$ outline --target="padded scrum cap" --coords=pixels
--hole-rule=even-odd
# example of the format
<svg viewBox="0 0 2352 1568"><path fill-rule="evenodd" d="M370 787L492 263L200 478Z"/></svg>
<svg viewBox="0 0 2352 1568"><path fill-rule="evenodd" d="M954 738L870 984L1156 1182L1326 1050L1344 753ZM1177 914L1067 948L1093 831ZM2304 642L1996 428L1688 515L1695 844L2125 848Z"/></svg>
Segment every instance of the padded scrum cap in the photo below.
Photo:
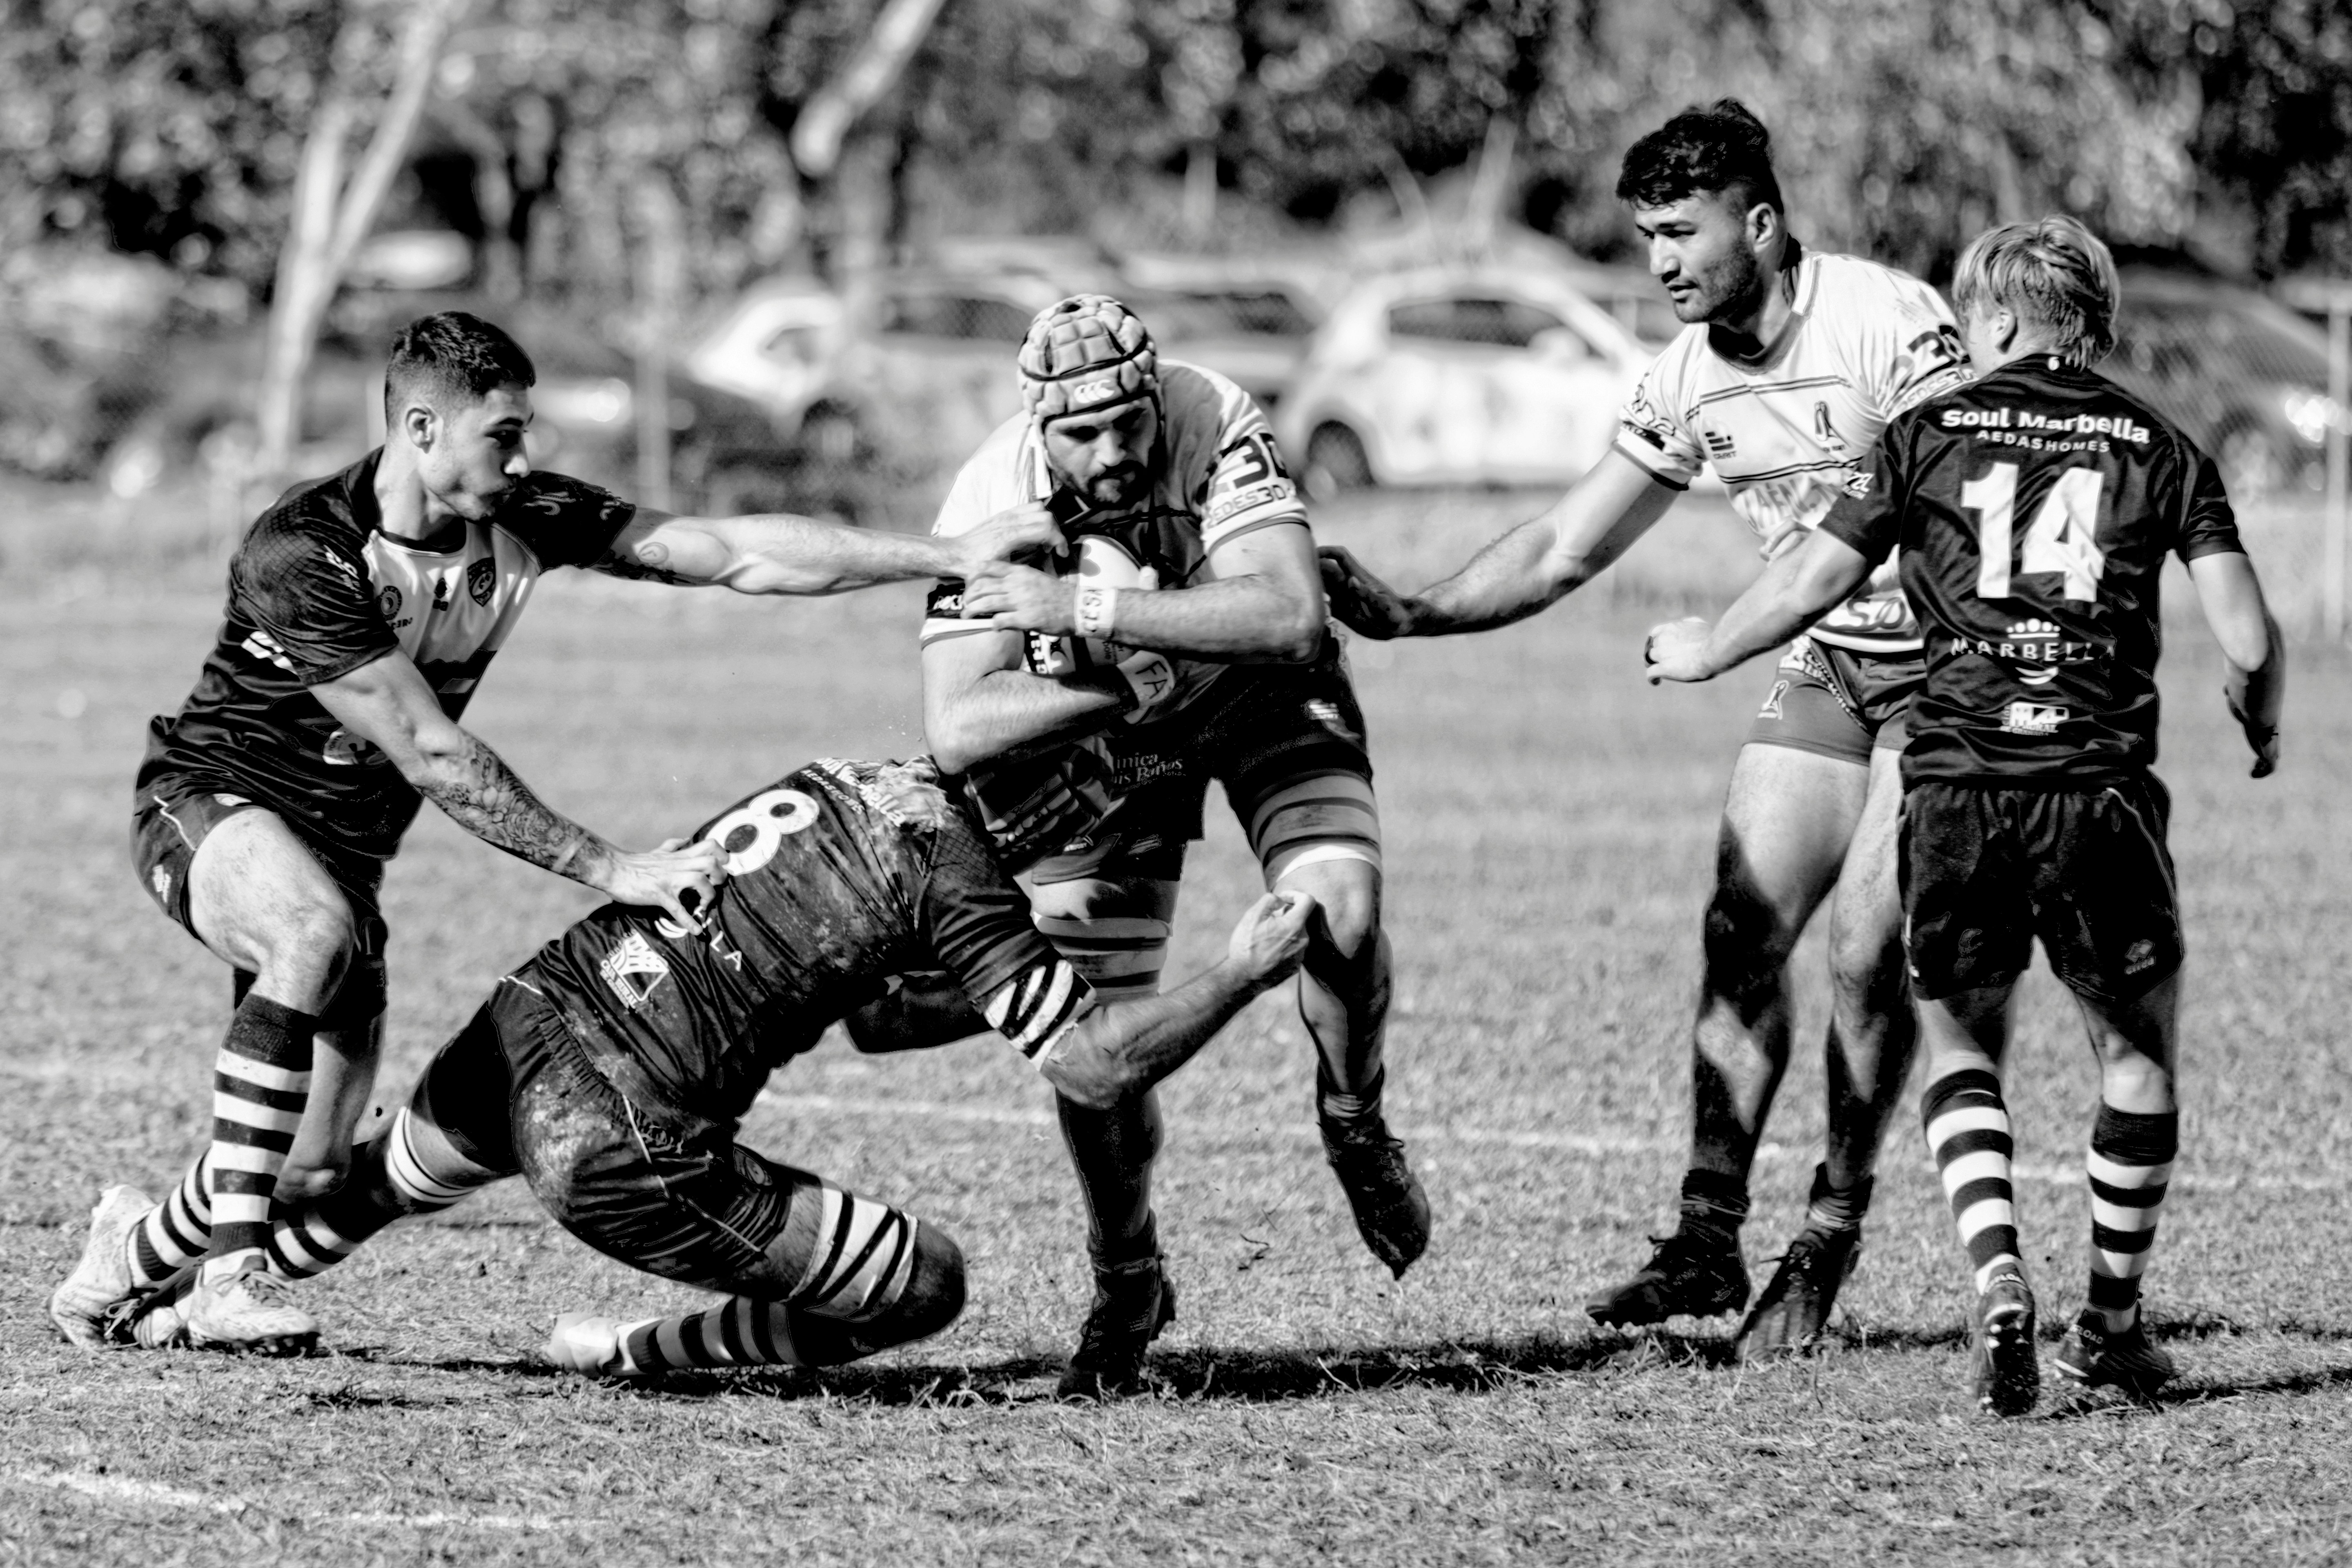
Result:
<svg viewBox="0 0 2352 1568"><path fill-rule="evenodd" d="M1032 321L1017 361L1024 399L1033 416L1041 421L1119 402L1157 390L1156 349L1144 324L1119 301L1105 295L1075 295L1040 312Z"/></svg>

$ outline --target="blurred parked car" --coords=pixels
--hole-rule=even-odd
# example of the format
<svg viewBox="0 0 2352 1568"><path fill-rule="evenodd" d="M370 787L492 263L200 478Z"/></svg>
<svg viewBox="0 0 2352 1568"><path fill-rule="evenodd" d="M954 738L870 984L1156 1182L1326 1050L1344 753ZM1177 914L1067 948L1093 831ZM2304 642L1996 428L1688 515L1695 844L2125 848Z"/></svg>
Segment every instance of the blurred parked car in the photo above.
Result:
<svg viewBox="0 0 2352 1568"><path fill-rule="evenodd" d="M1013 361L1034 314L1070 292L1105 281L1012 269L971 273L910 269L885 274L873 284L873 329L858 332L844 298L811 278L780 278L754 287L685 353L682 367L696 382L751 400L765 410L800 467L810 476L839 476L835 509L856 514L860 494L898 476L926 475L954 465L1021 404Z"/></svg>
<svg viewBox="0 0 2352 1568"><path fill-rule="evenodd" d="M2263 296L2217 280L2160 273L2128 272L2124 275L2118 347L2098 369L2176 423L2217 463L2231 497L2241 501L2284 492L2318 490L2324 483L2324 444L2330 423L2344 417L2328 397L2326 331Z"/></svg>
<svg viewBox="0 0 2352 1568"><path fill-rule="evenodd" d="M1223 258L1141 255L1128 258L1124 271L1130 281L1123 297L1139 313L1165 353L1223 373L1247 391L1270 413L1297 374L1314 333L1328 315L1328 302L1307 267Z"/></svg>
<svg viewBox="0 0 2352 1568"><path fill-rule="evenodd" d="M1275 416L1277 434L1315 495L1370 484L1560 484L1577 477L1606 451L1615 431L1619 408L1650 357L1612 316L1557 275L1524 269L1459 267L1403 272L1368 279L1338 302Z"/></svg>

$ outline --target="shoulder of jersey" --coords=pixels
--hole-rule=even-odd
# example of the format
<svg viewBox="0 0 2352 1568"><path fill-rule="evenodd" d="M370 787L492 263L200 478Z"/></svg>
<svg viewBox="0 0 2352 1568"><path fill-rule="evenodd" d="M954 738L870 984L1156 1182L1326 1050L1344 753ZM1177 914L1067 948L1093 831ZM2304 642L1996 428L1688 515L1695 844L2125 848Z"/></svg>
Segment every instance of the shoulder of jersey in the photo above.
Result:
<svg viewBox="0 0 2352 1568"><path fill-rule="evenodd" d="M1940 320L1949 314L1940 294L1924 280L1885 264L1843 253L1809 255L1807 263L1814 267L1813 298L1817 308L1833 313L1871 312L1891 305L1912 311L1928 311Z"/></svg>
<svg viewBox="0 0 2352 1568"><path fill-rule="evenodd" d="M992 517L1020 503L1024 497L1025 473L1034 460L1030 449L1032 422L1026 411L1013 414L988 434L959 470L934 528L935 535L953 538L980 526Z"/></svg>

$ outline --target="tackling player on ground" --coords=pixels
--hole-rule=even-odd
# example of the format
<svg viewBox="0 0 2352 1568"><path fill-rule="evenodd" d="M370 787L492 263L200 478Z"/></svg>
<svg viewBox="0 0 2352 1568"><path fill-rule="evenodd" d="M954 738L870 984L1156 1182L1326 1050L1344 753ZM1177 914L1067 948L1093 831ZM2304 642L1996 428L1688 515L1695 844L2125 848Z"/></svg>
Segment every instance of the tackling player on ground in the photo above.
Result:
<svg viewBox="0 0 2352 1568"><path fill-rule="evenodd" d="M2007 1416L2030 1411L2039 1390L2034 1311L2012 1204L2011 1130L2000 1078L2010 996L2036 937L2081 1011L2102 1082L2087 1157L2092 1212L2088 1299L2057 1354L2058 1370L2077 1382L2145 1396L2174 1375L2172 1359L2147 1336L2138 1293L2179 1143L2175 1067L2181 936L2166 831L2169 797L2149 770L2157 754L2159 575L2168 554L2181 557L2228 664L2225 696L2254 754L2253 777L2273 770L2284 675L2278 637L2213 464L2171 424L2090 369L2112 348L2118 285L2107 249L2073 219L2053 217L1990 230L1963 252L1953 288L1979 381L1899 418L1878 442L1873 472L1840 502L1802 550L1777 564L1710 630L1702 620L1659 627L1647 647L1654 679L1704 680L1782 641L1838 603L1882 561L1899 551L1902 584L1927 627L1926 678L1912 709L1901 859L1910 967L1928 1061L1922 1118L1973 1273L1974 1389L1984 1409Z"/></svg>
<svg viewBox="0 0 2352 1568"><path fill-rule="evenodd" d="M1790 1053L1787 959L1816 908L1830 899L1832 1015L1825 1048L1829 1134L1804 1222L1738 1332L1743 1354L1803 1348L1817 1341L1856 1258L1879 1141L1911 1061L1914 1030L1904 991L1893 859L1904 709L1919 675L1917 629L1889 577L1874 580L1789 649L1732 771L1719 838L1716 889L1705 918L1703 985L1693 1038L1694 1132L1677 1229L1629 1281L1594 1295L1587 1309L1601 1323L1639 1324L1740 1310L1749 1295L1738 1243L1755 1151ZM1323 552L1335 614L1374 638L1469 633L1537 613L1601 572L1655 523L1705 465L1712 465L1771 559L1816 526L1886 420L1964 378L1950 318L1930 287L1905 275L1853 257L1807 253L1788 229L1764 126L1730 99L1681 113L1628 150L1618 183L1685 330L1648 370L1626 407L1616 445L1547 513L1491 542L1455 576L1410 597L1397 593L1341 549Z"/></svg>
<svg viewBox="0 0 2352 1568"><path fill-rule="evenodd" d="M1298 982L1298 1009L1318 1051L1318 1112L1323 1143L1367 1245L1400 1276L1427 1246L1429 1206L1381 1111L1390 956L1382 928L1379 824L1361 715L1328 627L1306 512L1255 402L1224 377L1159 356L1143 322L1115 298L1079 295L1034 319L1018 361L1028 410L994 432L959 474L937 526L950 539L989 523L1059 524L1076 559L1073 576L998 562L937 590L923 632L927 738L942 767L962 776L1001 858L1024 873L1041 926L1106 995L1150 995L1159 984L1188 841L1201 835L1207 785L1218 780L1259 860L1266 887L1311 894L1323 924ZM1068 1391L1124 1392L1136 1386L1145 1348L1174 1312L1150 1201L1150 1167L1161 1138L1157 1103L1140 1095L1103 1111L1063 1101L1060 1117L1087 1197L1096 1294ZM856 1025L866 1039L906 1030L871 1014ZM934 1019L913 1027L932 1034L964 1032Z"/></svg>
<svg viewBox="0 0 2352 1568"><path fill-rule="evenodd" d="M362 1146L343 1188L281 1212L266 1234L263 1266L278 1281L320 1273L396 1218L438 1210L499 1177L521 1174L554 1219L588 1245L627 1264L732 1297L711 1310L624 1324L586 1313L560 1317L546 1354L571 1370L624 1377L683 1367L835 1364L939 1332L961 1310L965 1281L961 1251L936 1226L738 1145L735 1130L769 1077L899 967L942 965L966 998L1066 1097L1097 1106L1141 1092L1192 1057L1243 1005L1296 968L1308 947L1311 903L1297 894L1263 896L1236 926L1226 959L1174 992L1103 1003L1034 927L1024 894L994 863L971 817L937 788L929 767L825 760L796 771L712 819L695 839L725 859L726 883L691 921L614 904L590 914L514 972L434 1061L384 1136ZM187 1333L183 1295L168 1289L109 1336L154 1349Z"/></svg>
<svg viewBox="0 0 2352 1568"><path fill-rule="evenodd" d="M678 584L720 584L750 593L821 593L975 568L989 556L1051 540L1048 525L1024 520L948 542L873 534L789 516L698 519L635 507L592 486L532 470L523 447L535 372L524 351L497 327L459 312L413 322L394 340L385 377L386 444L341 473L292 487L249 528L231 562L225 624L195 688L176 717L156 717L137 781L131 841L138 874L160 907L235 969L234 1016L215 1062L214 1139L171 1201L145 1215L94 1214L93 1233L136 1228L141 1278L150 1285L205 1256L189 1323L194 1339L224 1347L299 1345L317 1325L274 1292L257 1263L274 1195L312 1195L333 1186L373 1080L385 994L380 888L384 864L426 798L484 841L616 897L682 918L719 873L707 846L625 853L551 810L457 720L545 570L566 565ZM51 1315L69 1339L89 1343L110 1306L68 1281L52 1297ZM200 1202L217 1216L205 1253L189 1217Z"/></svg>

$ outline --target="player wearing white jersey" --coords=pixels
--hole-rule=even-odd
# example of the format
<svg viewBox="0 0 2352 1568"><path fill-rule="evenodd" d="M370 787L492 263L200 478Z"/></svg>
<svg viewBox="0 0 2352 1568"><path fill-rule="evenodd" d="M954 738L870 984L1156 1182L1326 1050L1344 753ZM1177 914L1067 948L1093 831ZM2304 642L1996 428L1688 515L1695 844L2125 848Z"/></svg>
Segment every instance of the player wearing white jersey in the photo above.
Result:
<svg viewBox="0 0 2352 1568"><path fill-rule="evenodd" d="M1595 1294L1587 1308L1598 1322L1633 1325L1748 1307L1749 1283L1738 1245L1754 1151L1789 1056L1790 1006L1783 969L1800 935L1824 898L1832 901L1832 1019L1826 1046L1830 1132L1805 1220L1737 1334L1743 1355L1813 1344L1857 1253L1878 1142L1912 1058L1914 1030L1905 989L1894 860L1903 714L1920 675L1918 630L1891 581L1872 583L1789 651L1735 765L1720 833L1717 887L1705 919L1703 991L1694 1034L1694 1139L1676 1231L1627 1282ZM1617 444L1548 512L1486 546L1458 574L1415 595L1401 595L1340 549L1322 552L1334 613L1373 638L1486 631L1533 615L1601 571L1658 520L1704 465L1713 467L1774 561L1819 524L1885 423L1905 409L1965 380L1955 325L1933 290L1906 276L1854 257L1807 255L1787 228L1765 128L1730 99L1681 113L1629 150L1619 184L1685 330L1650 369L1627 404Z"/></svg>
<svg viewBox="0 0 2352 1568"><path fill-rule="evenodd" d="M957 477L938 524L950 537L995 518L1053 519L1076 549L1073 572L1002 562L935 590L923 633L927 737L940 765L957 775L1006 864L1024 873L1041 927L1104 996L1157 991L1187 843L1200 835L1207 785L1219 782L1260 861L1267 888L1309 894L1322 913L1297 995L1318 1058L1317 1109L1326 1150L1366 1244L1400 1276L1427 1245L1430 1208L1381 1112L1390 958L1381 928L1379 825L1361 716L1327 622L1305 508L1252 399L1214 372L1159 358L1142 321L1108 297L1076 296L1033 321L1019 363L1028 410L988 437ZM1096 1396L1135 1388L1148 1343L1173 1312L1150 1199L1150 1165L1160 1140L1157 1107L1140 1096L1102 1112L1062 1101L1060 1115L1087 1198L1097 1295L1065 1392ZM855 1027L863 1039L911 1031L869 1015Z"/></svg>
<svg viewBox="0 0 2352 1568"><path fill-rule="evenodd" d="M214 1136L173 1201L145 1211L100 1203L84 1264L52 1297L52 1317L70 1340L90 1344L114 1297L159 1284L184 1263L204 1260L188 1321L198 1343L284 1349L315 1338L316 1323L276 1293L260 1264L273 1197L313 1197L339 1182L374 1077L384 997L379 888L384 863L426 798L483 841L631 904L660 907L680 921L722 873L709 845L625 853L550 810L457 719L545 570L562 566L756 593L819 593L976 568L985 559L1053 540L1051 524L1024 519L950 542L878 535L792 516L688 518L632 506L590 485L532 471L523 447L535 371L520 347L492 324L456 311L415 321L394 340L385 378L386 444L341 473L292 487L248 529L231 563L223 631L179 714L155 719L135 790L132 842L139 876L161 907L235 970L234 1016L216 1061ZM199 1207L215 1216L207 1234L189 1218Z"/></svg>

